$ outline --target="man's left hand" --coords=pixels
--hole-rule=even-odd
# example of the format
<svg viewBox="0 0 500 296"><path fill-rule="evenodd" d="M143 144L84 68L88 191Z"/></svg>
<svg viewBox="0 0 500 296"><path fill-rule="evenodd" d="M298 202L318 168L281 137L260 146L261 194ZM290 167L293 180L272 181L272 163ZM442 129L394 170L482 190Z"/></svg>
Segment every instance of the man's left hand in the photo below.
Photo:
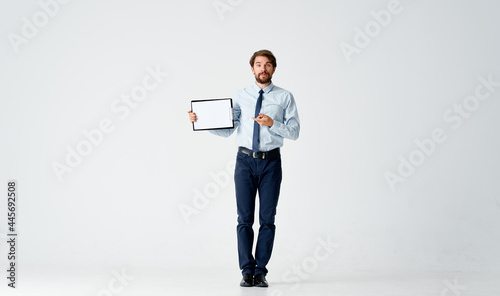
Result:
<svg viewBox="0 0 500 296"><path fill-rule="evenodd" d="M266 115L261 113L258 114L260 115L256 118L252 117L252 119L256 121L260 126L267 126L271 127L272 126L274 122L273 119Z"/></svg>

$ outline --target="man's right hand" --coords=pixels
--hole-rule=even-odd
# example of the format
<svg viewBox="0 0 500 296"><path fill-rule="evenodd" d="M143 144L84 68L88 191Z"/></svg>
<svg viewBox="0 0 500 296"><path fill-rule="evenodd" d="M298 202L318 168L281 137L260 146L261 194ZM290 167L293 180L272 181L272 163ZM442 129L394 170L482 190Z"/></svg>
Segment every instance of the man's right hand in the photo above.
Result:
<svg viewBox="0 0 500 296"><path fill-rule="evenodd" d="M188 111L189 117L189 118L191 122L192 123L197 121L196 113L192 112L193 111Z"/></svg>

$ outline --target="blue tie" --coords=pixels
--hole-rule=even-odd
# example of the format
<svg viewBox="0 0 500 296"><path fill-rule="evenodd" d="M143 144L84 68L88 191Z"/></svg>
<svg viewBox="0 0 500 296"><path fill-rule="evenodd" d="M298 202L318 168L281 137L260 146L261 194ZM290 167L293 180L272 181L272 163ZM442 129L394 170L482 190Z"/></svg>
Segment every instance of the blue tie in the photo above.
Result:
<svg viewBox="0 0 500 296"><path fill-rule="evenodd" d="M259 150L259 132L260 126L255 120L254 122L253 139L252 148L253 152L258 152ZM259 96L257 100L254 118L258 118L260 111L262 103L263 97L263 92L262 88L259 92Z"/></svg>

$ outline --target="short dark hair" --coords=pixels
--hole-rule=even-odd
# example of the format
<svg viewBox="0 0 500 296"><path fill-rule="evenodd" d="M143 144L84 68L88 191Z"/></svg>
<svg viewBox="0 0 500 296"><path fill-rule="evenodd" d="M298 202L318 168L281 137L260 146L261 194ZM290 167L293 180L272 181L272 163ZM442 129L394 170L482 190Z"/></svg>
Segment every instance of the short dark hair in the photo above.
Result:
<svg viewBox="0 0 500 296"><path fill-rule="evenodd" d="M260 50L254 53L251 58L250 60L250 64L253 68L254 64L255 58L259 56L264 56L268 58L272 64L275 69L277 65L276 59L272 52L264 49L265 50Z"/></svg>

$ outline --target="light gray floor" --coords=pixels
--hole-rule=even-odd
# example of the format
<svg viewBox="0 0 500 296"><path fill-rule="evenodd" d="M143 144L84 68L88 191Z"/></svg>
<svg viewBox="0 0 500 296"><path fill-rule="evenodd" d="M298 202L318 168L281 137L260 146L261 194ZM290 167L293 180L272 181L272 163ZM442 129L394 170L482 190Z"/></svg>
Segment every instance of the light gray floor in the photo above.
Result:
<svg viewBox="0 0 500 296"><path fill-rule="evenodd" d="M0 289L0 295L34 295L38 296L49 295L53 296L62 295L68 296L79 295L97 296L112 295L173 295L177 296L190 295L244 296L255 295L277 296L282 295L321 295L362 296L368 295L395 296L423 296L427 295L446 296L500 296L500 273L472 272L401 271L356 271L344 272L319 270L297 283L286 283L270 274L268 276L270 288L242 288L238 286L240 276L226 270L192 270L176 271L165 269L109 269L96 272L91 270L83 271L75 269L57 270L31 268L20 273L19 288L14 291L6 288L4 283ZM116 275L124 272L128 278L117 278Z"/></svg>

